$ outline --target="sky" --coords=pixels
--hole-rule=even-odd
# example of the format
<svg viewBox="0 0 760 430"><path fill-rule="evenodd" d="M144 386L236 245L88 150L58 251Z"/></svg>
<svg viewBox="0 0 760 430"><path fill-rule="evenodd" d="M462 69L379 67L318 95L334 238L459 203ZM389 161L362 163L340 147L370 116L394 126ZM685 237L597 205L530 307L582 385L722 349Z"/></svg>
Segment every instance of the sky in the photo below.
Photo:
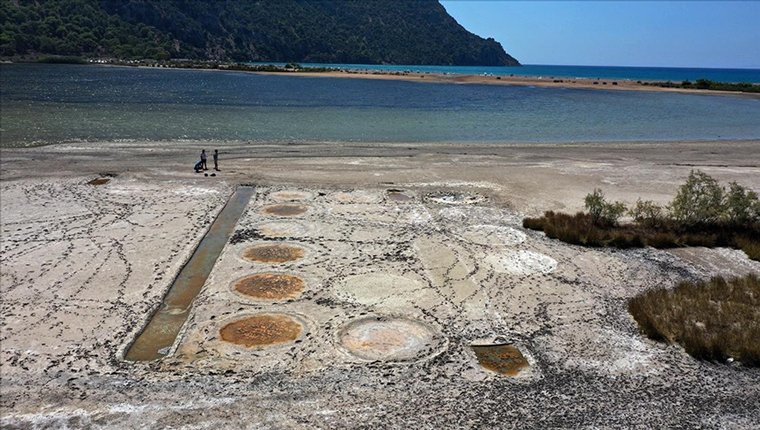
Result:
<svg viewBox="0 0 760 430"><path fill-rule="evenodd" d="M500 1L440 0L447 12L468 30L482 37L492 37L502 44L505 50L524 64L616 66L735 68L760 68L760 1Z"/></svg>

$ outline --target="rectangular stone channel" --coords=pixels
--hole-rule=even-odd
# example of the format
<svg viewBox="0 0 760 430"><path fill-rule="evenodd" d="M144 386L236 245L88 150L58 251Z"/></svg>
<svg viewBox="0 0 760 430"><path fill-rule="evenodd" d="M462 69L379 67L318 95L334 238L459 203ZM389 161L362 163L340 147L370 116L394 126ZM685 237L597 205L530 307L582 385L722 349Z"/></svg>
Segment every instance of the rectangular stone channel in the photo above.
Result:
<svg viewBox="0 0 760 430"><path fill-rule="evenodd" d="M189 260L181 270L172 284L161 305L127 351L125 359L129 361L149 361L159 359L167 355L186 320L194 300L201 290L217 259L228 240L254 192L254 187L240 185L217 217Z"/></svg>

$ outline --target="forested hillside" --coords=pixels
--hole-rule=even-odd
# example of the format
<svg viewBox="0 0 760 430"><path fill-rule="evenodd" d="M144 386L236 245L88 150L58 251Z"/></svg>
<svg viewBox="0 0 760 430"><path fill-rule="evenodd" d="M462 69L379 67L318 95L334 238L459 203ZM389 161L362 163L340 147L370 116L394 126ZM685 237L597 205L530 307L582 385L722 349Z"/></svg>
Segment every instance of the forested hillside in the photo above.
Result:
<svg viewBox="0 0 760 430"><path fill-rule="evenodd" d="M183 58L234 61L318 62L388 64L514 65L518 62L506 53L498 42L476 36L459 25L436 0L215 0L0 0L0 55L7 57L48 54L129 59L149 58L156 59Z"/></svg>

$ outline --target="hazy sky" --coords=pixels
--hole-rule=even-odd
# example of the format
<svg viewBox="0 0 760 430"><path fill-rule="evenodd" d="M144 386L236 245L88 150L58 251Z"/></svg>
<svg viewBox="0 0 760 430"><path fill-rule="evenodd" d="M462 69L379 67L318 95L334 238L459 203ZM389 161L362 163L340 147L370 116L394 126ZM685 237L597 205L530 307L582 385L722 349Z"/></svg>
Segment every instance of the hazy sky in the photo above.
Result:
<svg viewBox="0 0 760 430"><path fill-rule="evenodd" d="M470 31L484 37L492 37L502 43L506 51L525 64L650 66L741 68L760 68L760 1L489 1L441 0L442 4L457 21Z"/></svg>

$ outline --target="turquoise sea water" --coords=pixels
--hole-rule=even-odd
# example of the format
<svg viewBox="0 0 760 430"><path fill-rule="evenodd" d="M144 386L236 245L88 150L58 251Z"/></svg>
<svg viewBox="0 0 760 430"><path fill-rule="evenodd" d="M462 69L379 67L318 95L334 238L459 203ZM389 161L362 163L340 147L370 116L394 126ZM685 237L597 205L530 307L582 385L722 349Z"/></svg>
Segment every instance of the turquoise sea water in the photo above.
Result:
<svg viewBox="0 0 760 430"><path fill-rule="evenodd" d="M681 82L685 80L695 81L699 79L705 79L721 82L739 82L760 83L760 69L735 69L689 68L586 66L526 65L518 67L439 66L397 65L328 64L302 64L307 67L329 67L354 70L375 70L397 72L441 73L478 75L542 77L549 79L554 78L569 78L612 79L636 81L664 81Z"/></svg>
<svg viewBox="0 0 760 430"><path fill-rule="evenodd" d="M465 85L316 77L296 77L230 72L65 65L15 64L0 66L0 145L7 147L75 141L207 139L264 142L452 142L460 143L573 142L760 139L760 100L755 98L709 95L486 85Z"/></svg>

